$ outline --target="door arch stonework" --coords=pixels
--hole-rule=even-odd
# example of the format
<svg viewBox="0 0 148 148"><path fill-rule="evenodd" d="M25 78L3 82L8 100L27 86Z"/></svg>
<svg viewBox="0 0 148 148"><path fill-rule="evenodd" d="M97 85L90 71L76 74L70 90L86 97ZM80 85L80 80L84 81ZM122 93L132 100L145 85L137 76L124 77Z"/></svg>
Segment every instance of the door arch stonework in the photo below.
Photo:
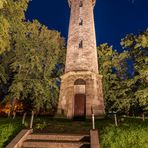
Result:
<svg viewBox="0 0 148 148"><path fill-rule="evenodd" d="M86 95L86 105L85 103L86 111L86 118L92 117L91 116L91 107L93 107L95 116L99 116L104 115L104 107L103 96L102 91L100 91L102 87L101 82L102 77L101 76L91 72L84 71L82 72L71 72L67 73L61 77L62 82L61 85L60 98L58 106L58 112L59 116L61 114L61 110L64 110L64 115L68 118L72 119L74 116L74 107L75 95L77 94L81 94ZM63 98L66 102L66 104L64 107L63 104ZM95 101L95 105L94 103Z"/></svg>

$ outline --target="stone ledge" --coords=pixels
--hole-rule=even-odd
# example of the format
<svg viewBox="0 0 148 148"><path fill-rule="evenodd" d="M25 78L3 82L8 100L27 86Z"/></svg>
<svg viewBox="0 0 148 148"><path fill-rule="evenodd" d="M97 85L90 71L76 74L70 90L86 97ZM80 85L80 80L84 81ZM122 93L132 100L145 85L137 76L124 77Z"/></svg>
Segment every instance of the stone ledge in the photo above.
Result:
<svg viewBox="0 0 148 148"><path fill-rule="evenodd" d="M31 129L27 130L29 129L26 129L22 130L9 144L5 147L8 148L20 148L25 140L26 140L27 136L33 132L33 130Z"/></svg>
<svg viewBox="0 0 148 148"><path fill-rule="evenodd" d="M52 133L47 134L43 134L41 133L37 134L33 133L35 134L30 134L27 138L27 140L37 140L52 141L50 142L57 141L61 141L59 140L69 142L69 141L73 141L77 142L81 141L82 142L86 142L81 140L83 140L84 137L89 137L89 135L77 134L63 134L65 133L61 134L50 134Z"/></svg>
<svg viewBox="0 0 148 148"><path fill-rule="evenodd" d="M98 134L98 130L91 130L90 133L91 147L92 148L100 148L99 138Z"/></svg>
<svg viewBox="0 0 148 148"><path fill-rule="evenodd" d="M52 142L46 141L48 142L43 141L45 142L37 141L39 142L33 142L32 140L32 142L27 141L23 143L23 148L77 148L82 147L86 144L81 142L68 142L70 143L64 142L66 143L62 142ZM89 143L85 143L87 144L89 145Z"/></svg>
<svg viewBox="0 0 148 148"><path fill-rule="evenodd" d="M62 79L64 79L72 75L94 75L100 77L102 80L103 76L98 73L96 73L89 71L71 71L69 72L68 72L62 75L61 78Z"/></svg>

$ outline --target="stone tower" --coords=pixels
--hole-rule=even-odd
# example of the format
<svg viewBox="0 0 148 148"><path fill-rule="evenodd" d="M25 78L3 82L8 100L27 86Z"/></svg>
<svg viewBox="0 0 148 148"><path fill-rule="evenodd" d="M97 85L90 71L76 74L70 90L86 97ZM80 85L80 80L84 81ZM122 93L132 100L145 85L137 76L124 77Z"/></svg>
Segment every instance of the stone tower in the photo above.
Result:
<svg viewBox="0 0 148 148"><path fill-rule="evenodd" d="M68 0L69 5L71 9L71 14L70 18L69 31L67 47L66 61L65 70L65 74L61 78L61 85L59 101L58 108L58 114L64 115L68 118L79 117L87 117L91 116L91 111L92 107L96 116L105 115L103 96L102 87L102 77L98 71L98 64L96 44L96 37L95 33L94 20L93 9L95 5L96 0Z"/></svg>

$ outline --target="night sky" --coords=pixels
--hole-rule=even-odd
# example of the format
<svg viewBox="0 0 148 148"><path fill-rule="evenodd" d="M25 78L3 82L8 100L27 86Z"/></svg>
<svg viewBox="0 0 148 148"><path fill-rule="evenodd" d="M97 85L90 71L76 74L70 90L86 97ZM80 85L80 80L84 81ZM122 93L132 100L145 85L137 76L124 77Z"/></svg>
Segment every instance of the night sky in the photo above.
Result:
<svg viewBox="0 0 148 148"><path fill-rule="evenodd" d="M131 33L135 33L135 34L141 31L142 31L148 27L148 0L97 0L97 1L94 12L95 18L95 23L97 40L97 44L104 43L108 43L113 46L113 47L119 51L121 51L120 43L121 39L125 37L125 35ZM50 29L58 30L67 40L70 11L70 10L68 6L67 0L32 0L32 2L30 2L29 7L26 13L26 16L30 21L34 19L38 19L42 24L46 25Z"/></svg>

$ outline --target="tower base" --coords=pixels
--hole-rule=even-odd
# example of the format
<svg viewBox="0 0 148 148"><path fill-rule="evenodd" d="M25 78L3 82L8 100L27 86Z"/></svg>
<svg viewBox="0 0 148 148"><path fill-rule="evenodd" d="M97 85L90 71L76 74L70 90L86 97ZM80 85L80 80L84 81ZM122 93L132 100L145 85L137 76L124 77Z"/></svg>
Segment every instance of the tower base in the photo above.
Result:
<svg viewBox="0 0 148 148"><path fill-rule="evenodd" d="M59 99L58 110L57 114L63 116L64 116L69 119L71 119L75 117L90 117L92 114L92 109L96 117L97 116L104 116L105 112L104 102L103 98L102 83L102 76L98 74L92 72L86 71L80 71L78 72L69 72L61 76L61 84L60 95Z"/></svg>

